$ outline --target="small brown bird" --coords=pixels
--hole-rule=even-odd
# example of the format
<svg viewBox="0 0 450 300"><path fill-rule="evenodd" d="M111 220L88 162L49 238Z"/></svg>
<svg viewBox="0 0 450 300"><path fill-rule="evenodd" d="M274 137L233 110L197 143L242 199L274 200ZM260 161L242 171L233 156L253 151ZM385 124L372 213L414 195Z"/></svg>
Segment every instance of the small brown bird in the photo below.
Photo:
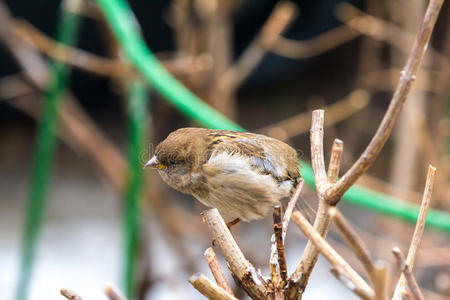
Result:
<svg viewBox="0 0 450 300"><path fill-rule="evenodd" d="M225 217L249 221L263 218L284 198L288 197L294 192L295 188L301 177L296 151L291 147L281 141L258 134L225 130L215 130L199 128L182 128L173 132L156 147L155 154L144 166L157 169L163 180L170 186L180 192L193 195L196 199L207 206L217 208Z"/></svg>

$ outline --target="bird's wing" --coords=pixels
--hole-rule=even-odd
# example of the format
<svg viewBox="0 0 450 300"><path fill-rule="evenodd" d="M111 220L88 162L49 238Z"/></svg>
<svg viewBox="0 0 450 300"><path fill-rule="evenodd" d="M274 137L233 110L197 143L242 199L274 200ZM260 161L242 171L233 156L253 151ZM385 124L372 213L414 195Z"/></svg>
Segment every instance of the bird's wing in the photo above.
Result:
<svg viewBox="0 0 450 300"><path fill-rule="evenodd" d="M216 131L212 130L209 134L212 141L209 145L208 149L211 157L223 152L233 155L241 155L248 159L253 168L259 173L271 175L279 182L290 180L297 182L300 175L299 167L295 150L290 147L283 142L260 135L251 133L230 131Z"/></svg>

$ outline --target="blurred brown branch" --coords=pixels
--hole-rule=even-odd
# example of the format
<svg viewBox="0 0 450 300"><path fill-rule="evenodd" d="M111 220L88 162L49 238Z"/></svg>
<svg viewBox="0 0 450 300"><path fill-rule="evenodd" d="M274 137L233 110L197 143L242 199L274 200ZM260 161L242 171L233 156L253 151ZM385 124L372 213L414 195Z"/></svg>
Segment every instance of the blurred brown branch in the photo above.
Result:
<svg viewBox="0 0 450 300"><path fill-rule="evenodd" d="M245 50L234 64L228 68L224 74L219 79L218 84L219 90L226 91L231 91L236 89L251 73L261 61L266 53L274 44L277 40L280 34L283 32L296 16L296 6L292 2L285 1L277 3L271 14L256 37Z"/></svg>
<svg viewBox="0 0 450 300"><path fill-rule="evenodd" d="M411 53L410 45L412 44L415 39L415 35L393 24L370 15L363 12L351 4L345 3L340 3L336 12L337 17L349 27L361 33L369 36L375 39L389 43L407 54ZM440 67L444 68L449 65L450 62L448 58L430 46L427 51L439 61Z"/></svg>
<svg viewBox="0 0 450 300"><path fill-rule="evenodd" d="M119 60L104 58L87 52L83 50L67 46L56 41L48 37L26 21L24 20L14 20L12 24L12 32L18 37L32 47L54 59L98 75L105 76L130 77L133 71L130 67Z"/></svg>
<svg viewBox="0 0 450 300"><path fill-rule="evenodd" d="M358 37L362 34L345 26L339 26L308 40L292 40L279 36L275 42L269 49L269 51L281 56L293 59L301 59L316 56L338 47Z"/></svg>
<svg viewBox="0 0 450 300"><path fill-rule="evenodd" d="M326 107L327 113L327 118L325 124L327 126L340 122L350 117L367 106L369 103L370 95L366 90L357 89L342 99ZM309 131L310 116L310 112L304 112L259 129L258 132L281 140L286 140Z"/></svg>
<svg viewBox="0 0 450 300"><path fill-rule="evenodd" d="M126 300L126 297L119 291L114 288L110 285L107 285L104 290L105 293L107 297L111 300Z"/></svg>

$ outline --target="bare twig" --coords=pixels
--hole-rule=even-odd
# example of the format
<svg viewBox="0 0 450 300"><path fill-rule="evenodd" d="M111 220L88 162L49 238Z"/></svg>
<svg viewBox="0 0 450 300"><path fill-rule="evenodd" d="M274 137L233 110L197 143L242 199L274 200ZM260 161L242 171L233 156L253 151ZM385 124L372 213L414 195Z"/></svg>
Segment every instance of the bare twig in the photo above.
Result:
<svg viewBox="0 0 450 300"><path fill-rule="evenodd" d="M425 298L424 297L416 280L412 273L411 266L407 263L404 255L399 248L394 248L392 251L398 262L400 266L400 269L404 276L410 288L412 293L417 300L422 300Z"/></svg>
<svg viewBox="0 0 450 300"><path fill-rule="evenodd" d="M426 183L422 201L418 218L407 257L406 262L412 270L415 260L417 251L421 241L426 221L428 210L430 205L434 179L436 168L430 165L428 171ZM406 279L404 275L401 275L394 292L393 300L401 300L401 294L405 291L406 285Z"/></svg>
<svg viewBox="0 0 450 300"><path fill-rule="evenodd" d="M289 201L284 214L282 222L282 232L283 242L286 236L287 230L290 220L292 213L299 198L299 197L304 185L304 181L303 178L301 178L290 200Z"/></svg>
<svg viewBox="0 0 450 300"><path fill-rule="evenodd" d="M269 51L278 55L293 59L301 59L319 55L338 47L352 40L361 35L358 31L354 31L346 26L340 26L323 33L309 40L293 40L281 37L280 35Z"/></svg>
<svg viewBox="0 0 450 300"><path fill-rule="evenodd" d="M377 92L382 91L393 91L396 87L396 83L401 76L401 69L397 68L381 69L379 69L365 73L359 81L361 82L361 85L369 90ZM430 92L434 93L438 92L436 88L433 83L440 79L440 73L437 71L422 68L422 69L418 71L417 78L415 82L414 90L420 92Z"/></svg>
<svg viewBox="0 0 450 300"><path fill-rule="evenodd" d="M315 184L318 192L319 197L323 197L324 192L328 189L328 180L325 167L323 147L324 123L324 110L320 109L313 111L312 116L312 120L310 133L311 151L311 160L312 166L314 173Z"/></svg>
<svg viewBox="0 0 450 300"><path fill-rule="evenodd" d="M337 182L340 168L340 164L343 151L343 146L344 144L342 140L336 139L333 142L333 143L328 169L328 181L332 184L336 183Z"/></svg>
<svg viewBox="0 0 450 300"><path fill-rule="evenodd" d="M344 174L340 180L326 191L326 198L329 203L336 202L356 181L373 163L387 140L398 117L404 102L405 102L422 60L439 12L444 0L430 0L424 19L415 41L409 57L388 109L381 123L371 141L359 158L348 171Z"/></svg>
<svg viewBox="0 0 450 300"><path fill-rule="evenodd" d="M287 1L277 4L258 35L250 44L239 58L236 63L229 68L219 79L218 84L219 89L223 91L231 91L236 89L251 73L260 62L262 60L268 49L270 49L277 40L278 36L283 32L295 17L296 13L296 8L293 3Z"/></svg>
<svg viewBox="0 0 450 300"><path fill-rule="evenodd" d="M331 218L337 226L342 235L362 263L364 267L372 282L375 282L375 264L372 259L369 250L362 240L355 231L349 223L336 207L331 207L329 210L329 214Z"/></svg>
<svg viewBox="0 0 450 300"><path fill-rule="evenodd" d="M274 221L273 228L275 237L275 241L277 252L277 257L280 270L281 280L281 287L285 286L287 281L287 267L284 247L283 230L282 228L281 209L279 205L274 207L273 220Z"/></svg>
<svg viewBox="0 0 450 300"><path fill-rule="evenodd" d="M328 213L328 205L322 196L328 185L328 180L325 167L323 152L323 134L324 114L323 110L314 110L313 114L310 135L312 163L319 201L316 217L314 221L314 228L323 238L328 231L330 220ZM305 289L312 271L318 258L319 251L309 239L299 263L290 278L290 284L289 297L295 299L300 298Z"/></svg>
<svg viewBox="0 0 450 300"><path fill-rule="evenodd" d="M83 300L83 298L78 295L74 292L70 290L64 288L60 290L61 295L68 299L69 300Z"/></svg>
<svg viewBox="0 0 450 300"><path fill-rule="evenodd" d="M11 27L12 33L29 45L39 51L44 53L53 59L60 61L72 66L101 76L114 77L128 77L133 76L133 68L129 66L120 59L108 58L102 57L88 52L78 48L74 48L60 43L47 36L25 20L14 20ZM178 76L189 73L202 72L206 71L208 65L202 62L203 57L192 57L188 56L166 60L160 60L166 70L173 74Z"/></svg>
<svg viewBox="0 0 450 300"><path fill-rule="evenodd" d="M83 50L67 46L56 41L48 37L26 21L24 20L15 20L12 24L12 31L13 33L31 46L57 60L76 67L103 76L109 76L130 77L132 69L128 66L119 60L105 58L89 53Z"/></svg>
<svg viewBox="0 0 450 300"><path fill-rule="evenodd" d="M5 77L0 78L0 100L9 100L14 98L21 97L35 93L39 92L24 81L24 74L20 73L17 74L9 75L3 76Z"/></svg>
<svg viewBox="0 0 450 300"><path fill-rule="evenodd" d="M284 249L282 233L281 214L281 210L279 205L274 207L273 218L274 223L273 227L274 233L272 237L272 241L270 258L269 262L271 274L271 289L273 292L273 298L276 300L283 300L283 293L281 289L286 285L286 276L287 278L286 263L284 253Z"/></svg>
<svg viewBox="0 0 450 300"><path fill-rule="evenodd" d="M349 3L341 3L338 7L336 14L338 19L339 19L352 29L370 37L376 40L383 41L390 44L408 55L410 51L409 45L411 45L414 39L414 34L405 30L394 24L380 19L374 16L365 13ZM448 58L433 48L431 46L428 50L432 56L436 58L442 66L447 66L450 62Z"/></svg>
<svg viewBox="0 0 450 300"><path fill-rule="evenodd" d="M202 294L209 299L216 300L237 300L237 298L230 294L225 290L221 287L217 285L209 279L203 274L198 275L194 274L188 281Z"/></svg>
<svg viewBox="0 0 450 300"><path fill-rule="evenodd" d="M344 284L347 280L353 284L346 284L347 287L351 287L352 291L362 298L365 299L373 299L375 295L373 290L370 287L353 269L320 235L309 223L303 215L298 212L294 212L292 216L293 221L294 221L305 235L333 266L334 269L338 271L340 279Z"/></svg>
<svg viewBox="0 0 450 300"><path fill-rule="evenodd" d="M225 290L232 295L234 295L234 294L221 268L216 255L213 249L210 247L205 251L204 255L215 280L219 286L223 288Z"/></svg>
<svg viewBox="0 0 450 300"><path fill-rule="evenodd" d="M213 235L214 241L220 248L228 264L230 270L238 284L243 287L252 298L262 298L267 285L264 279L259 275L254 267L244 256L242 252L232 236L225 222L217 209L209 209L203 212L202 211L203 220L208 226Z"/></svg>
<svg viewBox="0 0 450 300"><path fill-rule="evenodd" d="M374 276L372 280L373 280L373 284L375 295L375 299L379 300L383 300L386 299L386 292L389 272L385 262L383 261L377 261L375 263Z"/></svg>
<svg viewBox="0 0 450 300"><path fill-rule="evenodd" d="M114 288L110 285L106 285L108 286L105 286L104 291L107 296L110 300L126 300L126 298L121 292Z"/></svg>
<svg viewBox="0 0 450 300"><path fill-rule="evenodd" d="M326 107L327 115L324 125L327 126L338 123L348 118L369 105L369 94L366 90L357 89L342 99ZM286 140L288 139L304 133L308 131L310 124L310 118L311 112L307 111L296 115L270 125L263 127L257 131L261 133L281 140Z"/></svg>

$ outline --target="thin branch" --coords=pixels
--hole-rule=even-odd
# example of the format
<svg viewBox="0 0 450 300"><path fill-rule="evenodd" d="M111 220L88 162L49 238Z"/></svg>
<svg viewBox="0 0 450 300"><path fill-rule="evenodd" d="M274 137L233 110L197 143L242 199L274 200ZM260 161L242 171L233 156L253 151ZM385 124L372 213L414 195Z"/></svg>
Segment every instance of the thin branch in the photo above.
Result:
<svg viewBox="0 0 450 300"><path fill-rule="evenodd" d="M83 298L78 295L74 292L70 290L64 288L60 290L61 295L68 299L69 300L83 300Z"/></svg>
<svg viewBox="0 0 450 300"><path fill-rule="evenodd" d="M343 151L344 144L342 140L336 138L333 142L328 169L328 179L329 183L333 184L337 182L340 168L341 159Z"/></svg>
<svg viewBox="0 0 450 300"><path fill-rule="evenodd" d="M236 242L233 238L225 222L217 209L208 209L202 213L203 220L208 226L213 236L215 242L221 250L228 264L230 270L237 283L243 287L252 298L259 298L263 297L267 284L263 278L259 275L254 267L244 256Z"/></svg>
<svg viewBox="0 0 450 300"><path fill-rule="evenodd" d="M289 201L284 214L282 222L282 237L284 242L286 236L287 230L291 217L292 213L299 198L304 185L304 181L303 178L301 178L290 200Z"/></svg>
<svg viewBox="0 0 450 300"><path fill-rule="evenodd" d="M372 259L368 248L349 223L336 207L331 207L329 210L329 214L331 218L337 226L345 240L352 249L362 263L373 284L375 281L375 264Z"/></svg>
<svg viewBox="0 0 450 300"><path fill-rule="evenodd" d="M273 216L274 223L273 227L274 233L272 236L272 240L270 258L269 263L271 275L271 282L272 284L271 289L273 292L273 297L275 300L279 300L283 299L283 294L280 287L284 287L286 283L286 278L283 279L281 273L281 265L287 262L280 262L280 257L278 254L278 244L281 244L282 251L284 257L284 250L282 234L282 229L280 235L280 215L281 213L280 206L276 206L274 209Z"/></svg>
<svg viewBox="0 0 450 300"><path fill-rule="evenodd" d="M281 286L282 279L281 279L279 262L278 261L277 249L276 246L275 238L273 235L273 241L271 246L271 250L269 262L270 271L272 287L271 288L273 291L275 298L280 299L281 297L280 289L277 287Z"/></svg>
<svg viewBox="0 0 450 300"><path fill-rule="evenodd" d="M364 12L349 3L340 3L336 12L337 18L354 30L360 33L371 37L376 40L388 43L406 54L410 54L410 49L408 45L411 45L414 40L414 34L394 24L371 15ZM428 51L432 56L436 58L441 65L441 67L447 66L450 62L448 58L432 47L429 47Z"/></svg>
<svg viewBox="0 0 450 300"><path fill-rule="evenodd" d="M325 32L311 39L305 40L292 40L279 36L269 51L275 54L292 59L301 59L316 56L324 53L340 46L356 38L361 35L361 33L351 29L344 25L340 26Z"/></svg>
<svg viewBox="0 0 450 300"><path fill-rule="evenodd" d="M206 297L213 300L237 300L237 298L230 294L225 290L213 282L204 275L202 274L198 275L194 274L189 280L189 281L193 286L195 288Z"/></svg>
<svg viewBox="0 0 450 300"><path fill-rule="evenodd" d="M101 76L114 77L129 77L133 75L133 68L129 66L119 59L107 58L90 53L81 49L68 46L60 43L47 36L25 20L13 20L11 30L12 33L30 46L52 58L72 66ZM204 72L210 68L210 64L204 62L205 58L201 55L197 57L191 57L191 56L160 60L167 71L175 75L180 76L197 72Z"/></svg>
<svg viewBox="0 0 450 300"><path fill-rule="evenodd" d="M374 162L387 140L398 117L404 102L405 102L423 58L426 47L429 43L430 37L443 2L443 0L430 0L424 19L415 41L409 57L388 109L381 123L371 141L354 165L347 171L337 183L329 188L326 193L326 198L329 203L336 202Z"/></svg>
<svg viewBox="0 0 450 300"><path fill-rule="evenodd" d="M281 214L281 209L278 204L274 209L273 218L273 223L274 221L273 227L277 252L277 257L280 270L281 280L281 287L285 287L287 280L287 267L284 246L283 232Z"/></svg>
<svg viewBox="0 0 450 300"><path fill-rule="evenodd" d="M330 220L328 213L328 205L323 197L323 193L329 184L325 168L323 149L323 136L324 114L324 110L313 110L311 129L310 132L311 154L312 163L319 201L316 217L314 221L314 228L323 238L328 231ZM319 251L311 241L308 241L299 263L290 278L289 298L301 298L310 277L312 271L318 258ZM333 169L338 166L332 166Z"/></svg>
<svg viewBox="0 0 450 300"><path fill-rule="evenodd" d="M412 273L411 266L407 263L404 255L399 248L394 248L392 251L400 266L400 269L404 276L410 288L412 293L417 300L423 300L425 299L415 278Z"/></svg>
<svg viewBox="0 0 450 300"><path fill-rule="evenodd" d="M230 67L218 80L218 86L220 90L229 92L236 89L251 73L259 64L265 55L268 49L270 49L277 40L279 35L284 31L296 16L296 7L292 2L284 1L286 2L281 2L275 6L271 14L256 37L245 50L238 59L235 64Z"/></svg>
<svg viewBox="0 0 450 300"><path fill-rule="evenodd" d="M114 288L110 285L106 285L108 286L105 286L104 291L107 296L110 300L126 300L126 298L121 292Z"/></svg>
<svg viewBox="0 0 450 300"><path fill-rule="evenodd" d="M375 295L375 299L379 300L383 300L386 299L386 293L388 281L389 274L388 269L385 262L383 261L376 261L375 264L374 275L373 280L373 284Z"/></svg>
<svg viewBox="0 0 450 300"><path fill-rule="evenodd" d="M317 189L319 197L321 197L328 187L328 180L325 166L324 157L323 145L324 125L324 110L320 109L312 111L312 120L310 133L311 149L311 160L312 166L314 173L315 185Z"/></svg>
<svg viewBox="0 0 450 300"><path fill-rule="evenodd" d="M369 104L370 95L367 91L358 89L334 103L329 105L325 108L327 112L327 117L324 124L326 126L335 124L347 119L364 108ZM307 132L309 129L311 112L307 111L296 115L270 125L264 127L258 130L258 132L281 140L286 140Z"/></svg>
<svg viewBox="0 0 450 300"><path fill-rule="evenodd" d="M21 97L36 93L40 93L35 88L31 87L29 83L25 82L25 74L21 73L11 75L7 75L0 78L0 100L10 100L19 97Z"/></svg>
<svg viewBox="0 0 450 300"><path fill-rule="evenodd" d="M430 205L434 179L436 168L431 165L429 165L426 183L422 201L418 218L407 257L406 262L412 270L415 260L417 251L421 241L426 221L428 210ZM401 275L394 292L393 300L401 300L401 295L404 290L405 292L406 284L406 280L405 276Z"/></svg>
<svg viewBox="0 0 450 300"><path fill-rule="evenodd" d="M89 53L83 50L71 47L57 42L50 38L26 21L22 20L14 20L12 24L12 32L18 37L31 46L53 58L57 60L78 68L83 69L98 75L107 76L129 77L131 75L132 69L121 61L102 57Z"/></svg>
<svg viewBox="0 0 450 300"><path fill-rule="evenodd" d="M303 215L298 212L294 212L292 216L293 221L294 221L305 235L332 265L334 269L340 273L339 279L343 282L349 281L353 284L345 286L351 287L351 290L363 299L373 299L375 295L373 290L371 288L353 269L320 235L309 223Z"/></svg>
<svg viewBox="0 0 450 300"><path fill-rule="evenodd" d="M216 255L213 249L210 247L205 251L204 255L215 280L220 287L221 287L229 293L234 296L234 294L227 279L226 278L221 268Z"/></svg>
<svg viewBox="0 0 450 300"><path fill-rule="evenodd" d="M376 92L383 91L391 91L395 90L396 86L396 81L398 81L401 75L401 68L390 68L388 69L378 69L370 72L364 73L364 76L360 79L361 85L369 90ZM437 71L422 68L422 69L418 71L417 78L415 82L414 90L420 92L429 92L436 93L438 92L437 88L433 83L440 79L441 74Z"/></svg>

